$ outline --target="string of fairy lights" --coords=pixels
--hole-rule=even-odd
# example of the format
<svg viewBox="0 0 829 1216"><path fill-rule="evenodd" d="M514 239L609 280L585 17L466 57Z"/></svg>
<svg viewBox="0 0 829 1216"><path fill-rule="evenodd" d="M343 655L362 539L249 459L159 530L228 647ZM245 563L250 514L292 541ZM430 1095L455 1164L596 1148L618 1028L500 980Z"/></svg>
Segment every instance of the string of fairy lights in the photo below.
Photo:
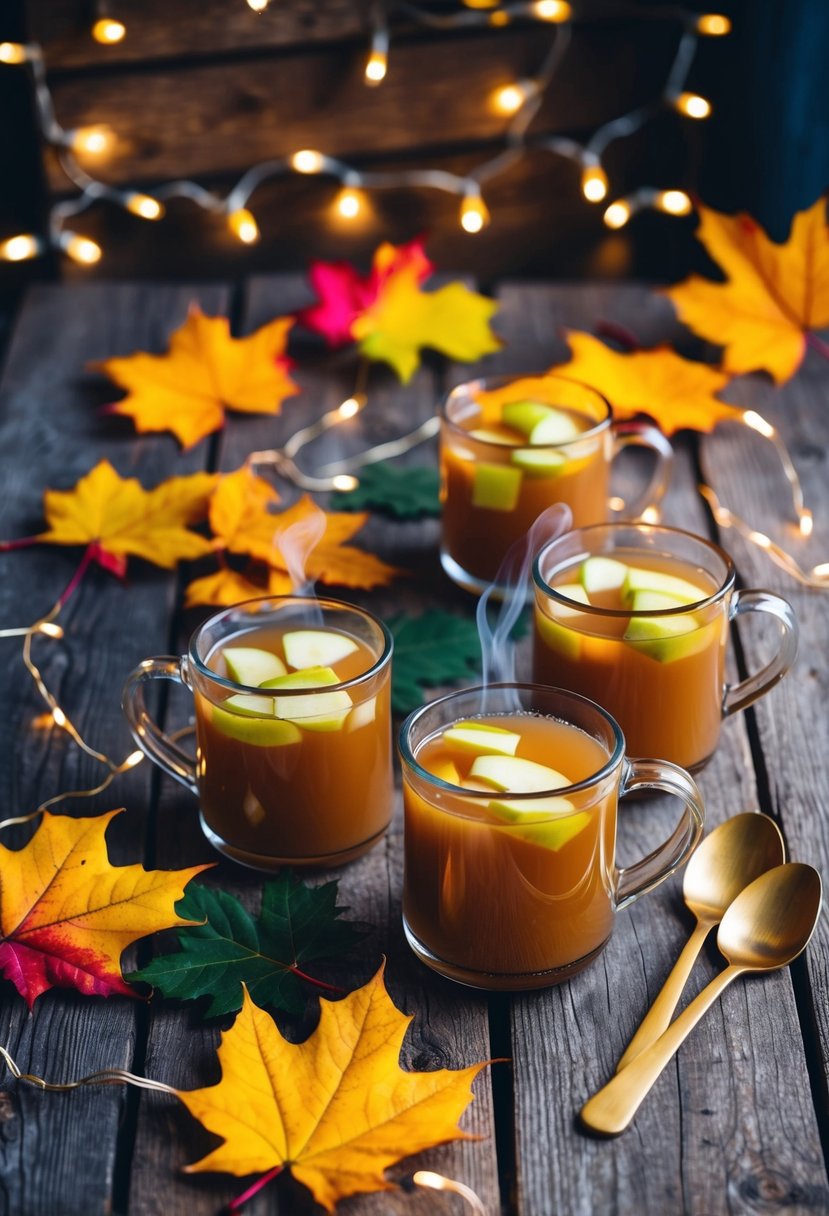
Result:
<svg viewBox="0 0 829 1216"><path fill-rule="evenodd" d="M365 212L368 193L404 189L436 190L459 198L459 226L468 234L480 233L491 221L484 193L489 184L531 151L545 151L571 161L579 171L581 194L590 205L604 204L604 224L619 230L639 211L651 208L676 217L691 213L692 200L685 190L644 186L622 197L613 197L603 157L612 143L633 134L666 106L690 120L704 120L712 113L711 101L685 87L701 37L719 37L730 33L730 19L719 13L698 14L672 6L663 10L624 4L623 14L639 20L672 20L682 32L661 93L651 102L602 124L585 143L563 136L532 132L532 124L567 55L578 7L563 0L466 0L457 12L438 14L411 3L374 0L369 9L369 46L363 73L364 84L375 89L387 79L393 44L392 20L443 30L483 27L500 28L522 20L553 27L551 41L535 74L499 86L483 104L506 121L498 150L464 174L429 167L387 171L366 170L316 149L304 148L285 156L265 160L247 169L226 194L185 179L164 183L151 193L135 188L111 186L89 167L103 163L116 142L115 132L103 123L68 130L59 120L49 84L43 48L37 43L0 42L0 66L30 72L40 139L53 149L66 176L79 194L52 206L45 233L21 232L0 241L0 260L23 261L58 250L80 265L92 266L104 256L100 243L70 227L72 219L98 203L111 203L150 223L162 219L169 201L183 198L205 211L223 217L230 232L245 246L260 240L260 229L252 207L252 196L265 181L294 174L334 179L339 185L332 207L340 221L354 221ZM126 23L99 0L90 34L100 44L114 46L127 36ZM270 0L246 0L253 13L263 13Z"/></svg>

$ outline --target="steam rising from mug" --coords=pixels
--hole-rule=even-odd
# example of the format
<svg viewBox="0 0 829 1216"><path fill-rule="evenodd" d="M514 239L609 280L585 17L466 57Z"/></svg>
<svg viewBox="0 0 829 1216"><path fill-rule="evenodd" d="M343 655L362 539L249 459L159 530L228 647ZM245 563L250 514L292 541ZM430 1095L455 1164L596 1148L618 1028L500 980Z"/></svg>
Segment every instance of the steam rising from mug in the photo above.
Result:
<svg viewBox="0 0 829 1216"><path fill-rule="evenodd" d="M274 546L280 553L287 569L293 593L309 599L308 611L312 616L315 612L319 618L315 623L322 626L322 615L315 605L314 580L308 577L306 568L309 555L322 539L326 530L325 513L315 505L313 510L293 523L283 528L276 527L273 539Z"/></svg>
<svg viewBox="0 0 829 1216"><path fill-rule="evenodd" d="M515 645L510 635L526 603L530 568L535 554L546 544L571 529L573 520L571 509L562 503L547 507L537 518L525 536L510 547L498 571L495 581L486 588L479 599L476 616L482 655L482 682L485 687L493 682L515 682ZM488 606L494 594L500 595L501 603L493 628L489 623Z"/></svg>

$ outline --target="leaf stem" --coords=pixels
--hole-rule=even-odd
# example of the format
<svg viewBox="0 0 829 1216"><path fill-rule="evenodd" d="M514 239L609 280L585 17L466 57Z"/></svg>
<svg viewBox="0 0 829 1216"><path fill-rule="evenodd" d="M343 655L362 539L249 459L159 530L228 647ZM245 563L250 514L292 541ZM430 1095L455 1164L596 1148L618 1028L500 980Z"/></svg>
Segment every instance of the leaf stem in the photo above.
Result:
<svg viewBox="0 0 829 1216"><path fill-rule="evenodd" d="M241 1211L242 1207L283 1170L283 1165L277 1165L263 1175L246 1190L229 1204L226 1210L228 1216L234 1216Z"/></svg>
<svg viewBox="0 0 829 1216"><path fill-rule="evenodd" d="M810 330L806 330L806 343L825 359L829 359L829 345Z"/></svg>
<svg viewBox="0 0 829 1216"><path fill-rule="evenodd" d="M37 536L30 536L6 541L0 541L0 552L10 551L30 547L38 543L41 539Z"/></svg>
<svg viewBox="0 0 829 1216"><path fill-rule="evenodd" d="M341 994L345 992L343 988L326 982L316 978L304 972L295 965L289 965L288 970L297 977L306 981L320 988Z"/></svg>
<svg viewBox="0 0 829 1216"><path fill-rule="evenodd" d="M96 544L93 542L86 547L82 558L80 564L61 595L57 601L56 606L59 609L63 608L80 583L85 573L95 556L96 550Z"/></svg>

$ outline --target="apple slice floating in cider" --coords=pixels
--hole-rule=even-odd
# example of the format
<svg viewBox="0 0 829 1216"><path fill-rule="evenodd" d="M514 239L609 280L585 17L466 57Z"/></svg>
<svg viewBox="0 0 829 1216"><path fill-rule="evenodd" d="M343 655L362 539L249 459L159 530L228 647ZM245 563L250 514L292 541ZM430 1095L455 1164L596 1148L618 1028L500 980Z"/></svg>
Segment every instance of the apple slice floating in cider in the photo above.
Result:
<svg viewBox="0 0 829 1216"><path fill-rule="evenodd" d="M506 465L481 462L476 464L473 476L472 495L473 506L504 511L512 511L517 503L520 491L522 476L521 470Z"/></svg>
<svg viewBox="0 0 829 1216"><path fill-rule="evenodd" d="M264 687L275 690L274 701L276 716L312 731L333 731L341 729L352 707L351 696L343 689L327 692L311 692L306 696L279 696L279 690L321 689L339 683L339 678L331 667L315 666L286 675L267 682Z"/></svg>
<svg viewBox="0 0 829 1216"><path fill-rule="evenodd" d="M488 783L496 789L513 793L541 792L563 788L571 784L568 778L556 770L552 768L527 759L511 756L484 755L476 758L470 769L470 776Z"/></svg>
<svg viewBox="0 0 829 1216"><path fill-rule="evenodd" d="M442 741L447 750L463 754L499 754L513 756L520 742L520 734L485 723L473 721L460 721L443 732Z"/></svg>
<svg viewBox="0 0 829 1216"><path fill-rule="evenodd" d="M221 733L240 742L261 747L275 747L299 742L301 735L297 727L291 723L274 718L274 698L239 695L228 698L221 706L215 704L211 708L212 723Z"/></svg>
<svg viewBox="0 0 829 1216"><path fill-rule="evenodd" d="M581 585L589 595L622 588L628 575L628 567L623 563L617 560L600 556L594 556L586 559L581 565L579 572Z"/></svg>
<svg viewBox="0 0 829 1216"><path fill-rule="evenodd" d="M224 648L222 652L230 678L240 684L252 687L259 687L268 680L285 674L287 669L281 659L276 655L264 649L240 646Z"/></svg>
<svg viewBox="0 0 829 1216"><path fill-rule="evenodd" d="M321 666L330 667L340 660L353 653L358 649L357 643L345 635L331 630L316 629L285 632L282 641L286 662L294 669L303 671Z"/></svg>

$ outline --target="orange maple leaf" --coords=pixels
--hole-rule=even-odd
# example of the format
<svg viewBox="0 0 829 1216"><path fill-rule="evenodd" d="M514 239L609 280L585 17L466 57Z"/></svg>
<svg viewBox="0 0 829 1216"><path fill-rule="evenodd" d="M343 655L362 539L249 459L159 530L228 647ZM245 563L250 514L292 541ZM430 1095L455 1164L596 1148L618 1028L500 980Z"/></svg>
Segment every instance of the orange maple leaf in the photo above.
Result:
<svg viewBox="0 0 829 1216"><path fill-rule="evenodd" d="M754 220L743 213L731 217L701 206L697 237L727 277L723 284L692 275L684 282L664 292L674 303L681 320L699 335L724 348L723 367L734 376L763 368L779 383L795 374L804 356L810 332L829 327L829 230L826 219L826 201L820 198L811 208L795 215L789 237L782 245L771 240Z"/></svg>
<svg viewBox="0 0 829 1216"><path fill-rule="evenodd" d="M194 1172L216 1170L242 1176L287 1167L330 1213L339 1199L358 1192L392 1189L383 1172L398 1159L452 1139L472 1138L456 1125L472 1098L471 1083L487 1062L455 1071L405 1072L399 1066L400 1049L411 1018L400 1013L387 996L382 969L364 986L338 1002L322 1000L319 1026L305 1042L296 1045L283 1039L271 1018L245 994L244 1005L232 1028L224 1034L219 1050L222 1078L215 1086L176 1094L205 1128L222 1138L223 1143L187 1170Z"/></svg>
<svg viewBox="0 0 829 1216"><path fill-rule="evenodd" d="M719 400L715 395L727 385L730 377L705 364L684 359L667 346L624 354L615 351L593 336L579 332L567 332L565 336L572 353L570 361L560 366L562 374L589 385L603 394L611 403L616 416L623 419L639 413L650 415L667 436L681 429L709 431L720 421L742 417L742 410ZM539 386L528 380L534 390L526 395L538 398ZM513 400L517 390L511 385ZM555 385L550 391L555 396Z"/></svg>
<svg viewBox="0 0 829 1216"><path fill-rule="evenodd" d="M185 594L185 607L199 606L228 607L270 594L283 594L285 589L281 587L272 588L261 581L257 581L246 574L223 566L220 570L193 580L188 584Z"/></svg>
<svg viewBox="0 0 829 1216"><path fill-rule="evenodd" d="M116 994L135 996L135 992L122 980L119 960L123 950L135 940L157 930L190 923L176 916L173 905L182 898L186 884L208 866L201 865L177 871L148 871L139 865L112 867L108 859L104 832L118 810L90 819L76 819L44 812L41 826L26 847L15 851L0 846L0 972L12 982L31 1008L38 995L53 986L73 988L85 994L105 996Z"/></svg>
<svg viewBox="0 0 829 1216"><path fill-rule="evenodd" d="M127 556L134 555L164 568L173 568L179 560L204 556L213 549L209 540L188 529L190 525L206 518L210 496L217 479L215 475L203 473L171 478L151 490L145 490L136 478L122 479L109 462L103 460L78 481L73 489L66 491L47 490L44 495L44 512L49 528L34 539L42 543L94 546L96 560L115 573L124 574Z"/></svg>
<svg viewBox="0 0 829 1216"><path fill-rule="evenodd" d="M277 415L284 399L300 391L287 374L291 364L284 353L293 318L278 318L243 339L231 338L227 317L207 317L194 307L181 327L172 334L168 353L159 356L140 351L126 357L113 358L94 364L129 395L109 408L111 412L131 416L138 432L172 431L186 448L224 425L224 410Z"/></svg>

